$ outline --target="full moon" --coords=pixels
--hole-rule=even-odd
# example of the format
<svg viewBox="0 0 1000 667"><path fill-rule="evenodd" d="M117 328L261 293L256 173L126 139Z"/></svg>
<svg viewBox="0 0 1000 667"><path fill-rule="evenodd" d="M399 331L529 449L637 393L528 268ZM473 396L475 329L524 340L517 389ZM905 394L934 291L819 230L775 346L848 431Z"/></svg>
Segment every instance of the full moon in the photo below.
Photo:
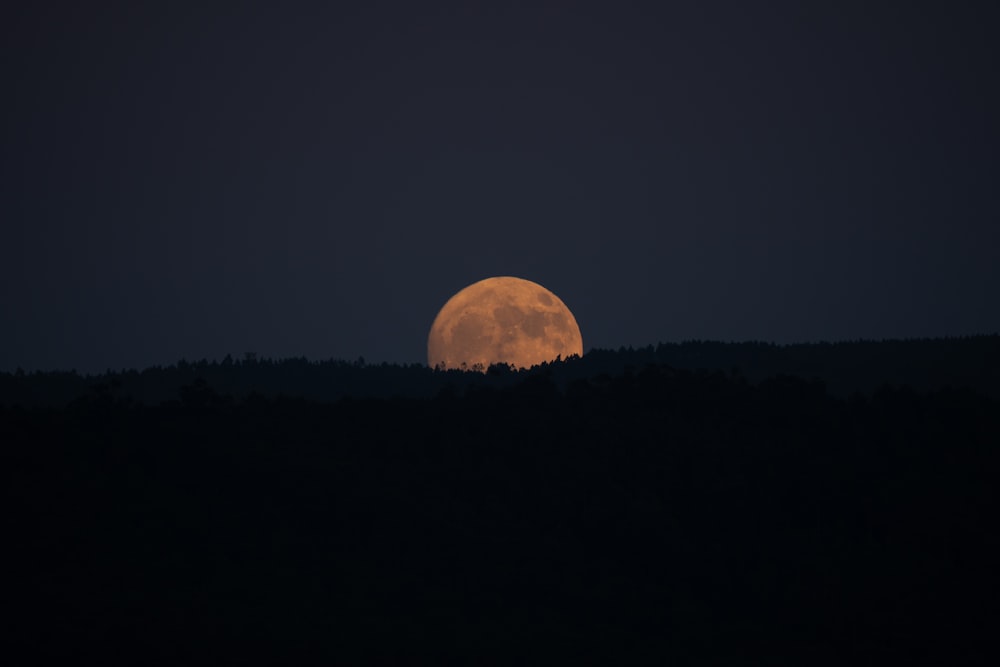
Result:
<svg viewBox="0 0 1000 667"><path fill-rule="evenodd" d="M494 363L504 363L519 368L527 368L542 363L583 353L582 336L573 314L557 296L539 284L515 277L491 277L467 286L448 300L435 318L428 337L428 364L433 368L484 370Z"/></svg>

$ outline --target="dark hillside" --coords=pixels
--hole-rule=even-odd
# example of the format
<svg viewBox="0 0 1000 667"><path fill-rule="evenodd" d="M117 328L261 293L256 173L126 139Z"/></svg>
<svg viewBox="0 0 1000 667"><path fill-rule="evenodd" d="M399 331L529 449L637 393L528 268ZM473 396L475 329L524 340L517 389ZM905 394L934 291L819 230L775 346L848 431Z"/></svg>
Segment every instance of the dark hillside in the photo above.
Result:
<svg viewBox="0 0 1000 667"><path fill-rule="evenodd" d="M970 390L917 391L884 387L868 397L835 398L820 383L781 375L753 384L736 374L651 367L567 382L564 392L543 371L518 377L508 386L442 392L434 399L348 399L327 403L287 398L226 399L204 384L189 387L182 400L146 407L101 392L63 409L1 409L0 436L14 586L4 596L18 618L7 632L40 663L90 657L134 663L335 664L687 663L908 664L916 659L966 664L987 659L998 617L995 565L999 560L996 484L1000 467L1000 403Z"/></svg>

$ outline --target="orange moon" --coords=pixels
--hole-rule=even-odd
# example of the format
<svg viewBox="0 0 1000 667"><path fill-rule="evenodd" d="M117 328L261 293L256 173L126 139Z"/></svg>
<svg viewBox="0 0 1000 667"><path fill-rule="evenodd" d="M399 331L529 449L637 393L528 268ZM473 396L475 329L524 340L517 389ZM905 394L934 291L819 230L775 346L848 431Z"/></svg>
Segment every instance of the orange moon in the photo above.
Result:
<svg viewBox="0 0 1000 667"><path fill-rule="evenodd" d="M428 337L428 365L433 368L483 370L495 363L504 363L519 368L526 368L561 357L583 354L582 335L573 314L555 294L535 282L513 277L491 277L467 286L448 300L435 318Z"/></svg>

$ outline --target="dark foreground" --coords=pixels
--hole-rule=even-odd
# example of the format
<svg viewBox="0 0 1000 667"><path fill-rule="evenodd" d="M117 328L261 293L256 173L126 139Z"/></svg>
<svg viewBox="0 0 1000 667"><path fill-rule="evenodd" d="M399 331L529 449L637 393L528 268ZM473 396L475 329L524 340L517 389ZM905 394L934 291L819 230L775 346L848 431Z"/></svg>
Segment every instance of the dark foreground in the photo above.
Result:
<svg viewBox="0 0 1000 667"><path fill-rule="evenodd" d="M0 410L5 514L13 520L3 550L14 557L3 598L17 618L4 632L37 663L97 656L105 663L332 664L629 664L905 664L913 661L967 664L986 660L997 633L997 481L1000 470L1000 402L969 391L884 389L869 397L834 398L819 384L779 377L753 386L738 376L650 368L621 377L573 381L562 393L541 374L509 387L422 399L346 400L326 404L287 399L223 400L206 388L189 389L183 400L154 407L122 403L103 393L61 409Z"/></svg>

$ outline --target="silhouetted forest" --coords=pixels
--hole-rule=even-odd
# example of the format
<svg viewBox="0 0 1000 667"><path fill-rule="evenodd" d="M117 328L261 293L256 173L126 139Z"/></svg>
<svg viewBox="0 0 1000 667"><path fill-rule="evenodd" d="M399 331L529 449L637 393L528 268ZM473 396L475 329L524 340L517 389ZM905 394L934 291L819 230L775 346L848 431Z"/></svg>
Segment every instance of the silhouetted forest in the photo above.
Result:
<svg viewBox="0 0 1000 667"><path fill-rule="evenodd" d="M845 397L857 392L868 394L884 384L909 387L921 391L949 387L971 389L1000 399L1000 335L957 338L801 344L783 346L767 343L690 342L613 350L592 350L582 358L551 365L545 370L563 390L569 382L604 374L615 375L653 363L688 370L721 370L757 381L783 374L824 381L831 393ZM318 401L334 401L344 397L367 398L431 398L443 390L457 391L486 386L501 388L518 382L521 374L499 366L486 375L458 371L436 372L424 365L366 364L363 359L352 362L338 360L311 362L304 358L270 360L248 353L238 360L228 356L222 361L181 361L171 366L83 375L73 372L0 372L0 405L59 407L100 394L151 405L181 398L183 388L207 385L213 392L229 399L243 399L251 395L298 397Z"/></svg>
<svg viewBox="0 0 1000 667"><path fill-rule="evenodd" d="M3 595L16 620L5 630L28 664L99 657L103 662L265 664L664 664L970 664L988 662L998 625L1000 399L996 394L998 338L780 347L697 343L601 352L519 373L498 366L483 374L432 371L428 368L246 359L83 378L74 374L3 375L0 426L11 582Z"/></svg>

